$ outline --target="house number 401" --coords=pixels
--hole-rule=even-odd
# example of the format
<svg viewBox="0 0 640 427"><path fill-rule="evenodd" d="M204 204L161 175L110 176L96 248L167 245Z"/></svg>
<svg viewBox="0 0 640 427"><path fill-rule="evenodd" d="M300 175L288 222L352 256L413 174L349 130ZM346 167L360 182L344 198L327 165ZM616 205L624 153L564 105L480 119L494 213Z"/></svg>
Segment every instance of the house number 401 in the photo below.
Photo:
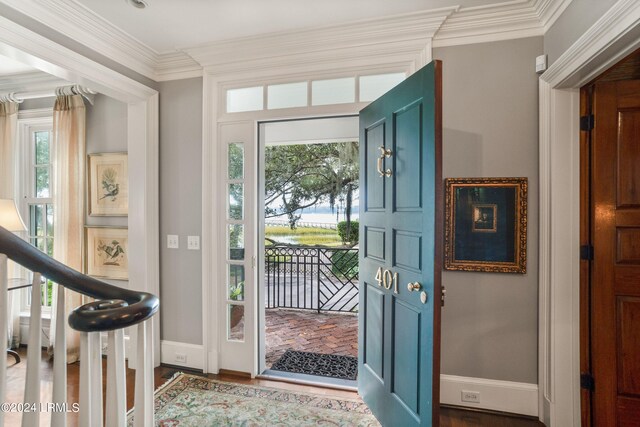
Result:
<svg viewBox="0 0 640 427"><path fill-rule="evenodd" d="M375 278L378 283L378 285L383 287L388 290L393 286L394 288L394 293L397 294L399 293L398 288L398 272L392 273L390 270L379 267L376 274Z"/></svg>

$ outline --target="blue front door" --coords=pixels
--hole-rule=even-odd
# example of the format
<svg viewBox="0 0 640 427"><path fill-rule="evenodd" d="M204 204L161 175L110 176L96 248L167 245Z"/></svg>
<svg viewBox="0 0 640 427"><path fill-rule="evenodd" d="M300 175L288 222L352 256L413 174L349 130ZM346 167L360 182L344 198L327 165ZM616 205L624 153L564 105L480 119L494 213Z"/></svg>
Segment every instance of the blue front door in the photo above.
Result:
<svg viewBox="0 0 640 427"><path fill-rule="evenodd" d="M383 426L438 426L439 410L440 296L442 184L441 175L441 62L433 61L360 112L360 181L362 185L360 223L360 269L359 370L358 383L359 393Z"/></svg>

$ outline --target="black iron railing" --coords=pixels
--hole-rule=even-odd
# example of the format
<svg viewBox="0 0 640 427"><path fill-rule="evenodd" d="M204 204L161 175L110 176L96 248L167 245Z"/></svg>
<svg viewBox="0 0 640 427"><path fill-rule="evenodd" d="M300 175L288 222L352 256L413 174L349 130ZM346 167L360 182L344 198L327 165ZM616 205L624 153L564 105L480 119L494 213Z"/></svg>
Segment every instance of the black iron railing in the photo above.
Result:
<svg viewBox="0 0 640 427"><path fill-rule="evenodd" d="M291 308L324 311L358 312L358 248L331 248L300 246L277 246L265 248L265 294L267 308Z"/></svg>

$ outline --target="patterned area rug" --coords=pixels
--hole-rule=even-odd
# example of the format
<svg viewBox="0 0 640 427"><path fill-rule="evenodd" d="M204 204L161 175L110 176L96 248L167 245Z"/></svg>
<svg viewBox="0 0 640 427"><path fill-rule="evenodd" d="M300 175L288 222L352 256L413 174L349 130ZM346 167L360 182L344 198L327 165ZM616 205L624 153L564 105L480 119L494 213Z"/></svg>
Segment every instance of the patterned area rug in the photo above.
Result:
<svg viewBox="0 0 640 427"><path fill-rule="evenodd" d="M357 380L358 361L357 357L339 355L325 354L287 350L281 358L272 365L271 369L281 371L323 376L349 380Z"/></svg>
<svg viewBox="0 0 640 427"><path fill-rule="evenodd" d="M354 426L371 427L379 425L366 406L359 398L349 399L336 399L309 393L293 392L279 389L244 385L219 381L182 373L178 373L175 377L155 392L156 426L167 427L244 426L248 427L267 426ZM129 415L127 425L132 427L134 414L132 409Z"/></svg>

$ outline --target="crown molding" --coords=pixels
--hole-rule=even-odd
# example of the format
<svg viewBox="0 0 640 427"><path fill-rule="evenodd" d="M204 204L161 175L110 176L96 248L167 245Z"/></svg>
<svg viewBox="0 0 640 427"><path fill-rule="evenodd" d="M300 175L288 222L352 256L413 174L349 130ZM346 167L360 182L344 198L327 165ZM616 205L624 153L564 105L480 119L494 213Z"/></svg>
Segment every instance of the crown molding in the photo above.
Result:
<svg viewBox="0 0 640 427"><path fill-rule="evenodd" d="M157 61L157 52L81 4L72 0L2 0L3 3L64 35L81 43L102 55L150 79L155 79L155 68Z"/></svg>
<svg viewBox="0 0 640 427"><path fill-rule="evenodd" d="M334 59L333 51L341 60L359 51L357 63L366 64L370 55L393 55L397 60L408 55L410 49L415 49L412 54L420 55L429 41L436 47L485 42L542 35L573 0L515 0L492 5L466 8L454 7L423 11L318 28L280 32L226 40L160 53L74 0L0 0L3 3L72 39L79 41L99 54L155 81L163 81L203 76L203 66L214 73L224 73L240 69L243 65L255 71L277 57L294 66L322 66L322 62Z"/></svg>
<svg viewBox="0 0 640 427"><path fill-rule="evenodd" d="M539 16L540 21L545 33L555 22L559 17L571 3L574 0L536 0L536 4L535 6Z"/></svg>
<svg viewBox="0 0 640 427"><path fill-rule="evenodd" d="M0 76L0 92L4 93L17 92L22 92L43 91L53 89L57 87L70 84L65 80L40 71Z"/></svg>
<svg viewBox="0 0 640 427"><path fill-rule="evenodd" d="M284 69L289 74L314 69L319 72L328 71L340 64L341 68L347 67L359 67L391 62L404 63L407 67L431 43L431 39L448 17L456 11L458 7L452 7L353 22L347 25L336 25L226 40L185 49L186 53L206 68L207 73L215 75L225 75L243 73L249 71L254 74L268 75Z"/></svg>
<svg viewBox="0 0 640 427"><path fill-rule="evenodd" d="M542 36L573 0L516 0L511 2L475 7L463 8L448 18L434 38L434 47L440 47L478 43L537 36Z"/></svg>
<svg viewBox="0 0 640 427"><path fill-rule="evenodd" d="M542 74L541 79L550 84L552 88L580 87L593 79L605 70L635 50L640 43L640 3L636 0L619 0L548 68L546 72Z"/></svg>
<svg viewBox="0 0 640 427"><path fill-rule="evenodd" d="M155 69L156 81L163 81L183 79L198 77L202 77L203 73L203 67L187 54L179 51L177 52L159 54Z"/></svg>
<svg viewBox="0 0 640 427"><path fill-rule="evenodd" d="M32 121L36 120L43 121L48 121L52 120L53 116L53 108L51 107L49 108L43 108L24 110L18 109L18 120L28 120Z"/></svg>

